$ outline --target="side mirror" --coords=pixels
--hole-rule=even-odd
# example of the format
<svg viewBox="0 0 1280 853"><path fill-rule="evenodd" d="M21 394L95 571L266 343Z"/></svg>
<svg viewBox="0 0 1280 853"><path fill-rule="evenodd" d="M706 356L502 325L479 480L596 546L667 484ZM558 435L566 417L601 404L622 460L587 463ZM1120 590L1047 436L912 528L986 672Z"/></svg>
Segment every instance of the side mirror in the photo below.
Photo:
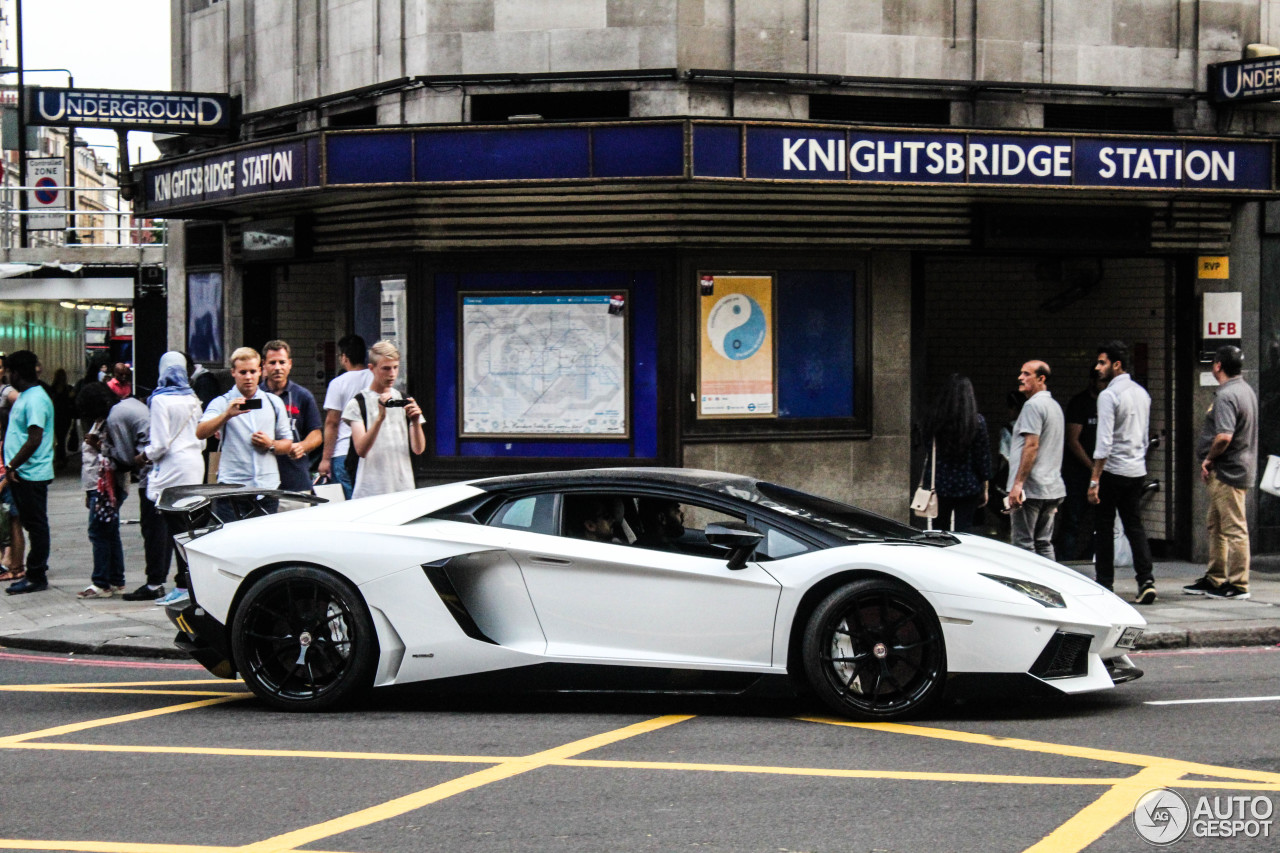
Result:
<svg viewBox="0 0 1280 853"><path fill-rule="evenodd" d="M743 522L730 521L732 522L714 522L707 525L705 535L709 544L729 549L731 553L727 568L735 571L744 568L749 557L764 538L764 534Z"/></svg>

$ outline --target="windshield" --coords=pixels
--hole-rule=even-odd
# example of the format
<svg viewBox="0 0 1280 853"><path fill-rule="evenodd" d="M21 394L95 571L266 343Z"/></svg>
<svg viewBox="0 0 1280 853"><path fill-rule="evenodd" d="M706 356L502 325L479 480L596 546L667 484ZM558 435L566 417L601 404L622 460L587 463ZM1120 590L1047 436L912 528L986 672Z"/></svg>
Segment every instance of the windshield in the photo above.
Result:
<svg viewBox="0 0 1280 853"><path fill-rule="evenodd" d="M715 490L744 499L786 515L805 521L827 533L846 541L879 540L887 539L920 541L937 539L936 544L953 544L958 541L947 535L932 531L923 531L880 515L841 502L770 483L737 480L710 486Z"/></svg>

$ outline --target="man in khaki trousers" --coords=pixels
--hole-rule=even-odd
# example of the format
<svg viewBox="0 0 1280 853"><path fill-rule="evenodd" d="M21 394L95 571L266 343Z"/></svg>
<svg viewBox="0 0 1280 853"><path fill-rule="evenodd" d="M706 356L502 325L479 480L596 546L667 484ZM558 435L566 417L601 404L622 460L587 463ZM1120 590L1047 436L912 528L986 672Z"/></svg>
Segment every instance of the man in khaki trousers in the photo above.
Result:
<svg viewBox="0 0 1280 853"><path fill-rule="evenodd" d="M1222 346L1215 353L1213 373L1219 384L1214 400L1207 412L1197 450L1201 463L1201 474L1208 487L1210 503L1207 518L1209 541L1209 560L1206 576L1183 588L1184 593L1230 600L1249 599L1250 544L1245 509L1245 496L1256 480L1258 429L1258 405L1255 393L1242 379L1242 352L1236 346Z"/></svg>

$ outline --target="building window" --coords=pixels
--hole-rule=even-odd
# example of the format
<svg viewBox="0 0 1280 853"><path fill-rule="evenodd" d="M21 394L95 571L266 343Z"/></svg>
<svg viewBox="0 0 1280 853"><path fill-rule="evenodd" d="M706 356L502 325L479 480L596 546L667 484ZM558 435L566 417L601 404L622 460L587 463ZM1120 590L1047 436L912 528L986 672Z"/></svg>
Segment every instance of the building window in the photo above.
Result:
<svg viewBox="0 0 1280 853"><path fill-rule="evenodd" d="M396 387L405 388L408 382L408 362L406 276L402 274L356 276L353 283L354 307L354 330L370 345L378 341L390 341L401 351L401 368Z"/></svg>
<svg viewBox="0 0 1280 853"><path fill-rule="evenodd" d="M835 95L810 95L809 100L809 116L811 120L832 121L847 121L871 124L900 125L951 125L950 101L942 99L874 97Z"/></svg>
<svg viewBox="0 0 1280 853"><path fill-rule="evenodd" d="M1056 104L1044 104L1044 127L1048 129L1086 131L1128 131L1170 133L1176 130L1172 108L1106 105Z"/></svg>
<svg viewBox="0 0 1280 853"><path fill-rule="evenodd" d="M364 127L377 126L377 105L371 105L339 113L329 114L326 121L327 126L333 128Z"/></svg>
<svg viewBox="0 0 1280 853"><path fill-rule="evenodd" d="M501 122L520 119L564 120L588 120L626 118L630 116L630 93L626 91L605 91L601 92L568 92L473 95L470 100L470 122Z"/></svg>

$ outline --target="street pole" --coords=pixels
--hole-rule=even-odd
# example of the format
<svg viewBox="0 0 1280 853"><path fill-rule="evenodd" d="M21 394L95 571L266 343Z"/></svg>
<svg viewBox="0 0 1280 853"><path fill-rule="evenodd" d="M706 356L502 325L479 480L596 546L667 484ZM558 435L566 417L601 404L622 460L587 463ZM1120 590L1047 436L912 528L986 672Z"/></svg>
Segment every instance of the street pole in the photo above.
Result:
<svg viewBox="0 0 1280 853"><path fill-rule="evenodd" d="M17 74L18 78L17 108L18 112L18 143L19 186L25 186L27 178L27 166L25 100L23 33L22 0L15 0L16 4ZM27 248L27 220L25 214L19 213L19 248ZM26 198L25 191L19 189L17 209L24 211Z"/></svg>

